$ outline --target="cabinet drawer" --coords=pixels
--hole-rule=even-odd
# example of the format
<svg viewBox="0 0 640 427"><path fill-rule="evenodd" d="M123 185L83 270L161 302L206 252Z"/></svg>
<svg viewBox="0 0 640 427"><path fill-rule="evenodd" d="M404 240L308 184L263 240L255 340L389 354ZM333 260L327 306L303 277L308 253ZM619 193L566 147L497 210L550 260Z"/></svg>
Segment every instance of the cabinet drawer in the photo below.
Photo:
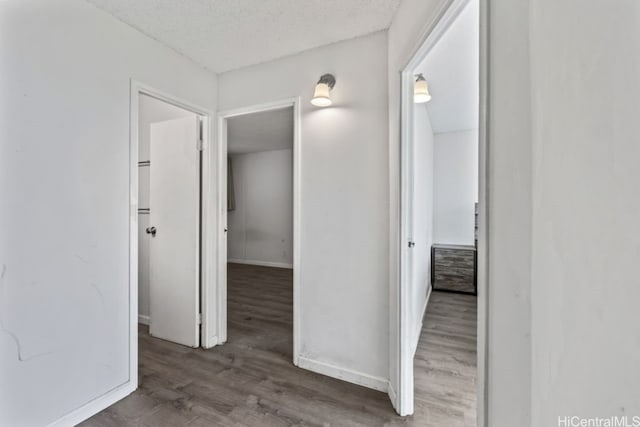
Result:
<svg viewBox="0 0 640 427"><path fill-rule="evenodd" d="M469 293L476 294L476 250L474 246L456 245L433 245L431 257L432 259L432 274L431 274L433 289L438 290Z"/></svg>

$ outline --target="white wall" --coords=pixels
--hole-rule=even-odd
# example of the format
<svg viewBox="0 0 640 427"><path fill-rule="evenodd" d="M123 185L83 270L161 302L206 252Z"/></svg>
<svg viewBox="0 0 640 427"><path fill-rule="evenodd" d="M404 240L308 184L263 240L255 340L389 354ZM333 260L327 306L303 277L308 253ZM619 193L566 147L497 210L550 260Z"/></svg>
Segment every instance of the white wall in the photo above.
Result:
<svg viewBox="0 0 640 427"><path fill-rule="evenodd" d="M524 2L490 1L489 12L490 32L488 41L489 49L488 67L490 71L488 100L489 104L487 173L489 225L489 257L487 293L478 297L488 297L488 332L489 340L487 354L488 426L518 425L531 426L531 243L532 190L531 165L530 66L528 31L528 9Z"/></svg>
<svg viewBox="0 0 640 427"><path fill-rule="evenodd" d="M491 189L488 200L490 243L488 290L479 289L479 305L483 306L485 300L489 303L488 328L490 337L487 352L489 356L485 361L481 342L479 364L488 367L486 385L489 398L488 409L480 402L479 411L489 413L488 426L531 426L531 350L530 317L531 269L531 217L532 213L530 83L529 74L528 2L488 0L481 4L481 15L487 12L487 3L490 2L489 15L491 29L488 41L490 48L488 61L491 72L488 97L490 102L489 125L490 132L487 185ZM389 299L392 325L398 324L398 262L399 164L400 72L424 39L426 29L441 13L448 0L403 0L393 19L389 32L389 123L390 241L390 271L391 289ZM394 388L398 386L397 358L398 338L397 329L392 327L390 337L390 383ZM480 342L485 334L481 329Z"/></svg>
<svg viewBox="0 0 640 427"><path fill-rule="evenodd" d="M369 375L370 382L386 387L388 372L388 232L387 142L386 33L376 33L369 36L334 44L271 62L219 75L219 107L223 110L297 96L301 96L301 260L300 271L301 351L304 358ZM309 102L318 78L326 72L335 73L337 82L332 94L335 106L322 109L314 107Z"/></svg>
<svg viewBox="0 0 640 427"><path fill-rule="evenodd" d="M640 276L637 269L640 256L640 122L637 117L640 109L640 3L632 0L584 1L571 0L561 2L542 0L531 2L531 32L533 144L533 275L531 315L533 348L532 371L532 426L556 425L558 416L570 415L607 417L617 415L640 416L640 336L638 309L640 298Z"/></svg>
<svg viewBox="0 0 640 427"><path fill-rule="evenodd" d="M215 111L216 76L81 0L60 0L52 2L42 0L0 1L0 142L0 262L1 268L0 295L0 426L41 426L52 422L129 381L129 97L130 77Z"/></svg>
<svg viewBox="0 0 640 427"><path fill-rule="evenodd" d="M414 127L413 168L414 172L413 195L413 241L416 243L412 251L413 260L412 283L412 288L411 292L414 346L417 348L427 298L431 288L431 247L434 241L434 187L435 161L434 150L435 140L428 112L425 104L416 104L414 111Z"/></svg>
<svg viewBox="0 0 640 427"><path fill-rule="evenodd" d="M488 413L490 426L537 426L555 422L558 413L638 414L638 366L632 356L639 353L636 325L638 234L637 164L638 152L638 38L639 5L632 0L515 2L491 0L489 45L490 89L488 173L491 251L489 269L489 304ZM0 184L0 260L2 264L0 425L45 425L128 379L128 78L133 77L198 104L215 108L215 77L172 52L79 0L59 0L54 4L44 1L0 2L1 107ZM397 252L399 73L420 40L421 29L432 20L445 0L403 0L388 35L389 146L386 152L386 92L374 90L385 85L385 34L380 34L331 46L221 76L225 88L219 99L226 108L297 95L303 95L303 288L305 355L379 376L387 373L385 351L397 348L395 329L387 338L386 309L397 304ZM315 110L307 105L315 81L325 70L337 73L336 109ZM391 293L386 294L387 256L391 259ZM392 353L391 381L398 381ZM382 174L388 159L391 175ZM388 223L392 245L386 240Z"/></svg>
<svg viewBox="0 0 640 427"><path fill-rule="evenodd" d="M195 114L151 97L142 94L139 98L139 162L150 161L150 124L188 116L195 116ZM141 213L138 217L138 253L139 257L138 272L138 305L139 315L144 318L149 316L150 271L149 256L151 236L144 231L150 226L148 213ZM151 165L140 165L139 170L139 198L138 205L139 209L149 208L149 183Z"/></svg>
<svg viewBox="0 0 640 427"><path fill-rule="evenodd" d="M236 210L228 212L228 254L229 262L253 263L286 267L292 267L293 261L293 158L291 149L248 153L231 156L235 194Z"/></svg>
<svg viewBox="0 0 640 427"><path fill-rule="evenodd" d="M640 297L637 262L640 252L638 169L640 125L636 117L640 107L640 86L636 83L640 68L640 3L631 0L599 1L487 1L482 5L489 18L489 146L488 167L490 248L488 294L478 296L489 300L488 351L486 385L488 393L488 426L536 426L557 425L559 415L602 416L639 415L640 374L637 359L640 349L637 327L636 302ZM423 23L435 14L435 2L403 1L389 33L390 74L391 154L397 149L398 81L395 73L400 69ZM396 158L392 157L392 189L395 182Z"/></svg>
<svg viewBox="0 0 640 427"><path fill-rule="evenodd" d="M435 161L434 182L434 242L448 244L473 245L475 240L474 236L475 220L475 204L478 200L478 130L473 130L465 131L441 133L435 135L435 144L434 157Z"/></svg>

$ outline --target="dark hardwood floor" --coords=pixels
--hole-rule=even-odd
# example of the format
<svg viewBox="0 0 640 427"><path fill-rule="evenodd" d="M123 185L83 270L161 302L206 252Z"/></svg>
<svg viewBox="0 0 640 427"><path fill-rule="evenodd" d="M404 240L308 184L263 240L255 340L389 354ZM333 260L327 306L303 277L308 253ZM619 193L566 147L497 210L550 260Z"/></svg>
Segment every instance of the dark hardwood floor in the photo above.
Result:
<svg viewBox="0 0 640 427"><path fill-rule="evenodd" d="M475 365L476 297L433 292L415 361L416 412L412 417L400 417L395 414L386 394L313 373L292 366L292 270L228 264L228 343L210 350L192 349L150 337L146 327L139 327L139 389L133 394L86 421L83 426L261 426L415 426L462 427L475 426Z"/></svg>
<svg viewBox="0 0 640 427"><path fill-rule="evenodd" d="M476 427L477 378L476 361L477 309L475 296L433 291L427 309L414 363L415 408L414 417L416 426Z"/></svg>

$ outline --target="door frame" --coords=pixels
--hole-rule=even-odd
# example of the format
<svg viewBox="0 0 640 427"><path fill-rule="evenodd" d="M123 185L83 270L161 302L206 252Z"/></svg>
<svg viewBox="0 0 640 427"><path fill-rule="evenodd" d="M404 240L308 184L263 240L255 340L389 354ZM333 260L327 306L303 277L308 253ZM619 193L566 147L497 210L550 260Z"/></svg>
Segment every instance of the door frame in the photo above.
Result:
<svg viewBox="0 0 640 427"><path fill-rule="evenodd" d="M408 267L408 222L410 215L407 208L411 197L410 177L413 172L410 160L413 145L414 113L413 91L415 70L457 18L463 10L472 0L447 0L435 15L435 19L424 27L417 47L401 71L400 137L399 224L400 233L397 237L400 264L397 290L398 294L399 317L392 320L391 327L397 331L399 338L399 348L395 349L398 355L396 367L400 384L393 404L401 415L413 414L414 408L413 335L411 329L411 314L410 284L407 280ZM480 9L479 84L480 91L479 108L479 148L478 239L478 274L477 377L478 381L477 402L477 427L487 427L487 372L488 330L488 265L489 260L488 231L488 170L487 166L488 144L488 63L488 0L478 0Z"/></svg>
<svg viewBox="0 0 640 427"><path fill-rule="evenodd" d="M139 158L139 95L146 95L156 99L191 112L201 117L202 122L201 181L200 185L201 199L200 209L201 213L200 238L201 243L200 258L200 284L201 332L200 342L203 346L207 333L207 321L209 309L206 303L210 288L211 250L206 246L207 237L213 229L206 219L210 216L211 202L214 196L212 186L208 185L207 177L211 177L211 167L214 163L212 157L211 143L212 137L212 118L214 113L210 110L179 98L131 78L130 83L130 148L129 191L130 197L129 220L129 303L130 307L129 320L130 325L129 342L130 349L129 358L129 369L130 381L137 389L138 383L138 249L138 212L139 190L138 168Z"/></svg>
<svg viewBox="0 0 640 427"><path fill-rule="evenodd" d="M300 350L301 316L300 295L301 223L300 218L301 208L301 172L302 168L301 157L300 126L300 97L294 97L265 103L257 104L219 112L217 116L217 155L218 159L217 170L217 226L221 236L217 240L217 325L217 344L226 343L227 336L227 236L225 231L227 227L227 122L229 118L293 107L293 226L293 365L298 366Z"/></svg>

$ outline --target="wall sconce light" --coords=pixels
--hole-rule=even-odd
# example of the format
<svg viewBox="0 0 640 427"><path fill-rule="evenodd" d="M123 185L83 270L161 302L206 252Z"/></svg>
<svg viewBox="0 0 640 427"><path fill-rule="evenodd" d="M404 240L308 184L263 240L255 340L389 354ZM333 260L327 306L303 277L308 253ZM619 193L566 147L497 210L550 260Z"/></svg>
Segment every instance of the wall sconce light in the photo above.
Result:
<svg viewBox="0 0 640 427"><path fill-rule="evenodd" d="M422 74L418 74L414 86L414 103L424 103L429 102L432 98L429 91L428 84L426 80Z"/></svg>
<svg viewBox="0 0 640 427"><path fill-rule="evenodd" d="M323 74L320 78L316 85L313 98L311 100L311 104L318 107L323 107L330 106L332 103L330 96L330 90L334 87L336 82L335 77L331 74Z"/></svg>

